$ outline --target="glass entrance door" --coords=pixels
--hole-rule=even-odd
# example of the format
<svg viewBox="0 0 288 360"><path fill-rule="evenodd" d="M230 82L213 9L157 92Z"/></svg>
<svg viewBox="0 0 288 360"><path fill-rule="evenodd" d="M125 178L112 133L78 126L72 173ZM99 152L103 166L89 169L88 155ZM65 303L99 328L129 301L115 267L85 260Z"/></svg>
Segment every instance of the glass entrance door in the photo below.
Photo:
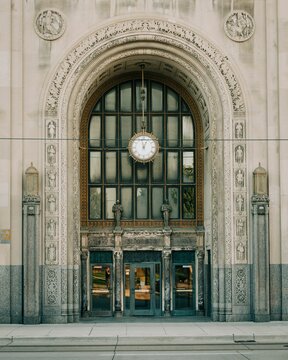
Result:
<svg viewBox="0 0 288 360"><path fill-rule="evenodd" d="M160 264L150 263L135 263L133 264L125 264L125 313L131 315L154 315L160 313L160 304L161 300L160 287Z"/></svg>
<svg viewBox="0 0 288 360"><path fill-rule="evenodd" d="M173 264L173 313L176 315L193 315L195 312L195 305L193 289L193 269L192 264Z"/></svg>
<svg viewBox="0 0 288 360"><path fill-rule="evenodd" d="M92 264L91 275L92 275L91 282L91 311L93 315L105 315L109 316L112 315L112 264Z"/></svg>

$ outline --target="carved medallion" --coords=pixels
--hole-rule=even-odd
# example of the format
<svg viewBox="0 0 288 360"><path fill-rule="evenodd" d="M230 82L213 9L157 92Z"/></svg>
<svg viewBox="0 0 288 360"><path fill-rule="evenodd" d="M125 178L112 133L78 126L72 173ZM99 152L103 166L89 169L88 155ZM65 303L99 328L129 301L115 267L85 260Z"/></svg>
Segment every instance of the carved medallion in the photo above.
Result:
<svg viewBox="0 0 288 360"><path fill-rule="evenodd" d="M36 17L34 23L35 31L42 39L51 41L56 39L60 37L64 33L65 29L65 23L63 15L57 10L51 9L42 10Z"/></svg>
<svg viewBox="0 0 288 360"><path fill-rule="evenodd" d="M224 29L228 37L234 41L241 42L248 40L253 34L255 29L255 25L253 17L248 13L244 11L240 10L238 11L232 11L226 18L224 24Z"/></svg>

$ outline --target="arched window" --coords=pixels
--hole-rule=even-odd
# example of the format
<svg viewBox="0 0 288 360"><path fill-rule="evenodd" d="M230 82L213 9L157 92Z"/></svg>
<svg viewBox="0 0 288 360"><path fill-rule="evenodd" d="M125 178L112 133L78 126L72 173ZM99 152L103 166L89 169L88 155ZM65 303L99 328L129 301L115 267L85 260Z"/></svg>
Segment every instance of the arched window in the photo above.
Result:
<svg viewBox="0 0 288 360"><path fill-rule="evenodd" d="M94 103L88 117L85 145L85 155L81 157L86 159L87 164L85 192L87 209L85 213L88 222L108 221L113 219L112 205L119 199L123 207L122 219L128 221L162 221L161 206L167 198L172 208L170 216L171 220L190 221L196 219L197 169L196 163L197 153L197 136L193 116L187 104L179 93L164 83L151 79L145 79L145 88L146 94L144 115L146 131L153 133L159 140L160 150L154 161L143 164L134 160L129 154L128 145L130 138L137 132L141 130L142 112L141 95L141 80L136 78L117 84L102 94Z"/></svg>

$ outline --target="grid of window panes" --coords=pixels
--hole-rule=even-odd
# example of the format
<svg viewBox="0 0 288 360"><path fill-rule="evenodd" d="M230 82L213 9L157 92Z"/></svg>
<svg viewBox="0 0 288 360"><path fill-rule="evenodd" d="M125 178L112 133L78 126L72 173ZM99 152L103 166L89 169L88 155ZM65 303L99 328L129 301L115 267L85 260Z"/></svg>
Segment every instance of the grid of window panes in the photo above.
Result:
<svg viewBox="0 0 288 360"><path fill-rule="evenodd" d="M159 153L153 162L143 164L136 162L129 156L128 147L129 139L137 132L141 130L142 112L142 106L140 94L141 86L141 80L132 80L117 85L103 95L92 110L89 125L89 177L88 181L89 195L89 220L95 220L114 219L112 206L119 199L123 207L122 219L130 220L151 219L162 219L161 206L167 198L172 208L170 219L195 219L195 198L196 194L195 173L195 149L194 128L192 115L187 105L178 93L162 83L150 80L145 80L145 121L146 131L151 132L158 138L160 146Z"/></svg>

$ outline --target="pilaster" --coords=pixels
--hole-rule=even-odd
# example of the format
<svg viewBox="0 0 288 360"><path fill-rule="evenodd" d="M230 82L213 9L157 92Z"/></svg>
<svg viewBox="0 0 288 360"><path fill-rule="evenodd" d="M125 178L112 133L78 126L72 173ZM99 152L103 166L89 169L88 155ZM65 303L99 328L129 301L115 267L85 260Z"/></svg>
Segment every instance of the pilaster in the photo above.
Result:
<svg viewBox="0 0 288 360"><path fill-rule="evenodd" d="M40 301L40 269L39 265L40 245L40 200L39 196L34 196L26 195L23 200L23 276L23 324L37 324L41 322Z"/></svg>
<svg viewBox="0 0 288 360"><path fill-rule="evenodd" d="M270 297L269 280L270 276L269 271L269 226L268 228L269 220L269 199L267 195L252 195L252 230L253 252L252 257L253 261L252 268L252 283L253 287L252 294L252 304L253 308L252 317L254 321L270 321Z"/></svg>

